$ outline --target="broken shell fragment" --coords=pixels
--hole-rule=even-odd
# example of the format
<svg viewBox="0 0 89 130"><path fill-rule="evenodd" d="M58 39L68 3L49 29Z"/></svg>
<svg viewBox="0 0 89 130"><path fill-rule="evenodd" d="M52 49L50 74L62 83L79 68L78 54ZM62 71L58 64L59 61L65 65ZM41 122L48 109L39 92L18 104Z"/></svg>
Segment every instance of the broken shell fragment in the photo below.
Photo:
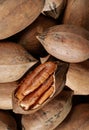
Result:
<svg viewBox="0 0 89 130"><path fill-rule="evenodd" d="M33 114L27 115L23 115L22 118L22 125L24 129L25 127L25 130L52 130L58 126L58 124L60 124L66 117L70 111L72 106L72 102L71 104L72 100L73 92L71 91L65 91L63 90L62 92L51 101L46 105L42 107L43 108L39 110Z"/></svg>
<svg viewBox="0 0 89 130"><path fill-rule="evenodd" d="M66 84L69 88L73 90L75 95L89 95L89 60L79 63L75 64L70 64L69 67L66 77Z"/></svg>
<svg viewBox="0 0 89 130"><path fill-rule="evenodd" d="M0 42L0 83L12 82L17 80L21 78L26 72L27 70L35 64L36 64L37 60L35 59L28 53L27 52L22 46L15 43L9 42Z"/></svg>
<svg viewBox="0 0 89 130"><path fill-rule="evenodd" d="M56 19L60 16L64 9L66 5L66 0L45 0L45 4L43 10L42 11L44 15L45 13L45 15L53 17L55 19Z"/></svg>
<svg viewBox="0 0 89 130"><path fill-rule="evenodd" d="M63 62L57 61L48 61L44 63L39 65L30 73L24 79L15 91L14 90L13 97L13 111L16 113L29 114L34 112L41 108L42 106L51 100L58 94L59 94L62 89L63 89L65 82L66 73L68 68L68 64Z"/></svg>

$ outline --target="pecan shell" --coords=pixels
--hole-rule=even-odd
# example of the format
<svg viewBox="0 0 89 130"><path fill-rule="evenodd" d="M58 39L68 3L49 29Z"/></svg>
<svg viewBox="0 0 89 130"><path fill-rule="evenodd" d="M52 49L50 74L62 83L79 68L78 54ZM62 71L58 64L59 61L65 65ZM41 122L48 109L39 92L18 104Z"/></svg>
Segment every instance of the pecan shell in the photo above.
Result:
<svg viewBox="0 0 89 130"><path fill-rule="evenodd" d="M64 63L61 64L59 61L48 61L44 63L39 65L30 73L25 77L19 85L17 89L15 91L13 95L13 111L17 113L28 114L28 113L32 113L36 111L42 107L43 105L49 101L63 89L65 80L65 76L68 66L68 64Z"/></svg>
<svg viewBox="0 0 89 130"><path fill-rule="evenodd" d="M65 118L66 118L70 111L72 107L72 102L73 92L69 90L68 91L64 90L62 92L46 105L41 109L33 114L27 115L22 115L22 119L21 122L25 129L28 130L54 130L60 123L61 125L61 121L62 123Z"/></svg>

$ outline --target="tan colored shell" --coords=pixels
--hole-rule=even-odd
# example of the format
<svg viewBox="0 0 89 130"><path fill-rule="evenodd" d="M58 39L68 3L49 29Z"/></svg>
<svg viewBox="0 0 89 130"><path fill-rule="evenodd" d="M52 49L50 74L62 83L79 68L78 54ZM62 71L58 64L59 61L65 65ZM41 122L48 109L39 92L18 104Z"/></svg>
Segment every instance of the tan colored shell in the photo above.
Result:
<svg viewBox="0 0 89 130"><path fill-rule="evenodd" d="M53 29L49 28L48 30L43 32L43 33L36 37L38 38L38 39L44 47L48 53L57 58L64 61L74 63L81 62L87 60L89 57L89 41L84 37L83 37L81 33L79 35L74 33L64 31L56 31L56 27L55 25L55 29ZM58 26L57 27L58 29Z"/></svg>
<svg viewBox="0 0 89 130"><path fill-rule="evenodd" d="M37 36L40 32L41 33L46 29L50 27L55 25L57 23L52 19L47 17L41 14L32 24L23 31L21 36L19 40L19 43L25 47L34 57L38 57L39 58L41 56L45 56L46 54L46 52L43 47L40 43L36 38L36 34Z"/></svg>
<svg viewBox="0 0 89 130"><path fill-rule="evenodd" d="M64 32L69 33L67 32L71 33L76 34L83 37L84 38L88 40L89 40L89 30L88 32L85 28L77 26L77 25L61 24L60 25L56 25L49 28L48 27L48 31L46 28L46 32L48 33L57 32Z"/></svg>
<svg viewBox="0 0 89 130"><path fill-rule="evenodd" d="M43 10L42 9L43 14L53 17L55 19L57 19L63 11L64 7L65 9L66 4L66 0L45 0L45 4Z"/></svg>
<svg viewBox="0 0 89 130"><path fill-rule="evenodd" d="M65 11L63 20L63 24L73 24L79 26L81 26L87 29L88 31L89 29L89 0L68 0L67 6Z"/></svg>
<svg viewBox="0 0 89 130"><path fill-rule="evenodd" d="M81 95L89 95L89 60L86 61L81 63L74 64L70 64L69 69L67 73L66 80L66 84L70 89L74 90L74 94Z"/></svg>
<svg viewBox="0 0 89 130"><path fill-rule="evenodd" d="M36 59L34 59L31 55L27 53L25 49L21 46L15 43L7 42L1 42L0 45L0 83L11 82L15 81L21 78L28 69L37 62Z"/></svg>
<svg viewBox="0 0 89 130"><path fill-rule="evenodd" d="M44 0L34 0L34 3L33 0L20 0L22 1L11 0L7 1L9 0L1 0L0 3L0 39L3 39L8 37L12 35L17 33L18 32L22 30L32 23L38 16L41 12L43 8L44 4Z"/></svg>
<svg viewBox="0 0 89 130"><path fill-rule="evenodd" d="M12 109L12 94L13 92L17 87L18 86L16 82L13 82L9 83L0 83L0 109L8 110L6 109Z"/></svg>
<svg viewBox="0 0 89 130"><path fill-rule="evenodd" d="M61 124L55 129L53 130L89 130L89 104L80 104L76 106L72 109L72 110L70 114L68 116L62 123L63 124Z"/></svg>
<svg viewBox="0 0 89 130"><path fill-rule="evenodd" d="M22 118L22 124L24 128L22 129L24 130L25 127L25 130L52 130L60 123L64 120L70 111L71 109L72 104L71 103L73 93L70 91L62 91L61 93L50 102L41 109L35 113L31 115L23 115Z"/></svg>
<svg viewBox="0 0 89 130"><path fill-rule="evenodd" d="M0 130L17 130L17 125L15 120L8 112L0 110Z"/></svg>

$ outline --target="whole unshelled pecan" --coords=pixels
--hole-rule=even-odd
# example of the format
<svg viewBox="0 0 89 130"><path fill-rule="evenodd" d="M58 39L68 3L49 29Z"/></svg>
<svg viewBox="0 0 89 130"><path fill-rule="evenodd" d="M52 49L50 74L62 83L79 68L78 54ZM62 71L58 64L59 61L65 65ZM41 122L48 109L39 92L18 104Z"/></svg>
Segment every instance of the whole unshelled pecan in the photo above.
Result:
<svg viewBox="0 0 89 130"><path fill-rule="evenodd" d="M58 125L62 123L62 122L66 117L69 113L72 107L72 103L73 91L67 90L68 91L64 90L52 100L44 106L38 111L33 114L27 115L22 115L22 118L21 123L24 128L22 129L25 130L23 129L28 130L54 130Z"/></svg>
<svg viewBox="0 0 89 130"><path fill-rule="evenodd" d="M30 108L34 108L40 105L50 97L54 92L55 91L54 86L54 82L55 82L53 77L54 77L53 75L57 67L57 66L56 62L52 62L51 61L41 64L31 72L19 86L15 94L16 98L17 98L20 105L24 110L28 110Z"/></svg>

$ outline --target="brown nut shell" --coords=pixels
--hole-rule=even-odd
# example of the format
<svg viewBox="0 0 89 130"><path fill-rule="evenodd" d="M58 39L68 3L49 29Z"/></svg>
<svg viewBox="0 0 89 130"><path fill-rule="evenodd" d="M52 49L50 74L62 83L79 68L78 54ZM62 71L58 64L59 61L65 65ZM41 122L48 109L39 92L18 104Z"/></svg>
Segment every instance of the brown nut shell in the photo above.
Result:
<svg viewBox="0 0 89 130"><path fill-rule="evenodd" d="M71 104L73 93L72 91L63 91L51 101L41 109L33 114L29 115L24 115L22 116L22 120L23 130L25 127L25 130L52 130L60 123L64 120L70 111L71 110L72 102Z"/></svg>
<svg viewBox="0 0 89 130"><path fill-rule="evenodd" d="M76 34L83 37L84 38L88 40L89 40L89 31L82 27L80 27L76 25L62 24L58 25L56 25L51 27L47 29L46 28L46 33L59 32L64 32L69 33L67 32L71 33Z"/></svg>
<svg viewBox="0 0 89 130"><path fill-rule="evenodd" d="M16 89L13 94L13 110L15 113L28 114L33 113L40 109L41 108L54 98L54 97L60 93L64 86L65 82L66 73L68 68L68 64L60 61L50 61L39 65L39 66L34 69L34 71L28 75L27 76L22 83L21 86ZM50 63L58 65L56 66L56 70L51 69L53 65L51 66L49 66ZM29 108L28 106L32 101L33 106ZM46 65L45 68L42 69L42 65L43 66ZM47 87L47 91L45 90ZM47 99L47 95L49 95L48 97ZM33 89L34 87L35 89L35 90ZM31 102L28 101L32 100L31 101ZM54 72L51 71L53 70ZM40 88L43 87L42 89ZM51 85L50 83L51 81ZM30 82L30 86L29 84ZM43 92L44 90L44 94ZM35 101L35 105L34 103ZM51 76L53 77L50 77ZM39 95L40 94L42 95Z"/></svg>
<svg viewBox="0 0 89 130"><path fill-rule="evenodd" d="M15 120L8 112L0 110L0 130L17 130L17 125Z"/></svg>
<svg viewBox="0 0 89 130"><path fill-rule="evenodd" d="M77 1L73 0L68 0L66 8L64 13L63 22L61 23L65 24L69 24L70 26L70 24L84 27L85 28L88 30L89 30L89 8L88 10L89 6L89 0L75 0Z"/></svg>
<svg viewBox="0 0 89 130"><path fill-rule="evenodd" d="M71 112L68 116L62 123L63 124L61 124L55 129L53 130L68 130L66 129L71 130L71 129L76 130L88 130L89 128L89 104L80 104L76 106L75 105Z"/></svg>
<svg viewBox="0 0 89 130"><path fill-rule="evenodd" d="M20 1L8 0L10 1L6 0L4 0L0 2L0 39L4 39L17 33L18 32L19 32L25 28L29 25L38 17L42 10L44 5L44 0L34 0L34 3L33 0L24 0L26 1L22 0Z"/></svg>
<svg viewBox="0 0 89 130"><path fill-rule="evenodd" d="M38 36L37 37L38 39L44 47L48 53L55 57L59 59L67 62L74 63L81 62L87 60L89 57L89 41L83 37L74 33L69 32L71 31L67 32L57 31L53 29L52 30L51 32L51 28L49 28L49 29ZM56 26L55 27L56 29Z"/></svg>
<svg viewBox="0 0 89 130"><path fill-rule="evenodd" d="M75 95L89 95L89 60L79 63L75 64L70 64L67 74L66 79L66 84L69 88L73 90Z"/></svg>
<svg viewBox="0 0 89 130"><path fill-rule="evenodd" d="M28 53L27 52L22 46L15 43L9 42L0 42L0 83L12 82L17 80L21 78L30 67L34 65L37 61L36 59L35 59Z"/></svg>
<svg viewBox="0 0 89 130"><path fill-rule="evenodd" d="M0 83L0 109L7 110L12 109L12 95L13 91L17 88L18 85L17 82L12 82L8 83Z"/></svg>
<svg viewBox="0 0 89 130"><path fill-rule="evenodd" d="M45 16L41 14L34 22L23 31L20 33L22 33L21 35L18 43L19 43L25 47L23 48L25 48L35 57L40 58L38 57L43 56L47 55L47 53L41 44L36 38L37 35L41 33L46 29L52 26L56 25L56 24L55 20L52 19Z"/></svg>
<svg viewBox="0 0 89 130"><path fill-rule="evenodd" d="M57 19L63 11L64 7L65 9L66 4L66 0L45 0L45 4L43 10L42 9L43 14L44 14L51 17L55 19Z"/></svg>

